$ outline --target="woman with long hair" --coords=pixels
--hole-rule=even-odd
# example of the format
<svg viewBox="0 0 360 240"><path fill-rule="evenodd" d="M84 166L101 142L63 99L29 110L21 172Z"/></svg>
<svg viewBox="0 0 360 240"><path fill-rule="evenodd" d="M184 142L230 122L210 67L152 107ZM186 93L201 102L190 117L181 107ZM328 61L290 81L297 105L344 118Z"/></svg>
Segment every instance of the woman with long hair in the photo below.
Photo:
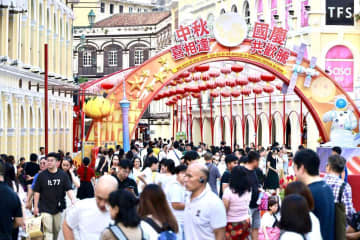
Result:
<svg viewBox="0 0 360 240"><path fill-rule="evenodd" d="M309 213L311 219L311 223L312 227L310 232L306 234L306 239L309 240L322 240L321 232L320 227L320 223L317 217L311 211L314 210L315 205L314 204L314 200L312 196L312 194L309 188L303 183L299 181L295 181L288 184L285 190L285 196L292 194L298 194L304 197L307 202L310 211Z"/></svg>
<svg viewBox="0 0 360 240"><path fill-rule="evenodd" d="M228 240L243 240L248 239L250 232L250 223L249 206L251 199L251 185L244 167L238 166L233 168L231 172L231 178L229 187L225 189L222 199L226 209L227 215L226 238Z"/></svg>
<svg viewBox="0 0 360 240"><path fill-rule="evenodd" d="M126 190L121 189L113 192L109 196L110 214L112 219L114 220L115 224L105 229L101 236L101 240L110 240L125 239L138 240L149 239L149 235L156 235L156 232L148 226L147 228L142 226L141 219L137 212L137 205L139 201L133 194Z"/></svg>
<svg viewBox="0 0 360 240"><path fill-rule="evenodd" d="M284 198L281 208L281 213L280 228L282 232L280 236L280 240L302 240L306 239L304 235L311 231L311 219L309 213L309 208L307 203L304 197L300 195L296 194L290 194Z"/></svg>
<svg viewBox="0 0 360 240"><path fill-rule="evenodd" d="M119 170L119 164L120 160L119 155L115 154L114 155L113 153L111 162L110 167L110 175L116 175Z"/></svg>
<svg viewBox="0 0 360 240"><path fill-rule="evenodd" d="M268 190L274 190L278 191L280 186L279 183L279 174L278 176L279 171L276 166L279 150L280 149L275 148L274 147L270 153L269 151L266 162L267 170L267 174L264 185L264 188Z"/></svg>
<svg viewBox="0 0 360 240"><path fill-rule="evenodd" d="M78 188L80 187L80 183L78 179L75 174L76 170L73 164L73 162L71 158L65 158L62 160L61 167L61 168L64 172L68 174L70 180L73 186L73 188Z"/></svg>
<svg viewBox="0 0 360 240"><path fill-rule="evenodd" d="M90 162L90 158L84 157L82 164L78 170L78 175L80 179L80 186L77 192L77 198L81 199L94 197L94 190L93 186L95 182L95 173L93 169L89 167Z"/></svg>
<svg viewBox="0 0 360 240"><path fill-rule="evenodd" d="M150 184L145 186L140 196L140 199L138 213L144 220L146 222L153 227L156 232L160 234L162 232L167 231L171 231L177 234L178 230L178 224L167 202L165 194L161 188L161 187L155 184Z"/></svg>

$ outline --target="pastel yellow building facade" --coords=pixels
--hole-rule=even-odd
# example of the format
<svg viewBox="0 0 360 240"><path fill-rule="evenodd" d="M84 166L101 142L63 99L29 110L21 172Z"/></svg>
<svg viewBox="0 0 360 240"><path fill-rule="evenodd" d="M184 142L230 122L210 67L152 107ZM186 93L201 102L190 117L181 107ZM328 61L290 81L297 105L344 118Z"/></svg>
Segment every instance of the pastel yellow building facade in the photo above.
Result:
<svg viewBox="0 0 360 240"><path fill-rule="evenodd" d="M49 96L49 109L48 113L49 125L49 151L56 151L60 149L67 151L72 151L72 112L73 102L70 90L74 88L73 82L72 59L72 24L74 17L72 10L66 6L65 1L47 0L26 0L24 10L13 9L9 6L1 6L0 11L0 133L0 153L13 155L17 161L21 156L28 159L31 152L38 153L40 146L44 146L44 135L45 131L44 122L45 115L44 110L44 44L48 43ZM65 93L64 89L68 87L69 91Z"/></svg>

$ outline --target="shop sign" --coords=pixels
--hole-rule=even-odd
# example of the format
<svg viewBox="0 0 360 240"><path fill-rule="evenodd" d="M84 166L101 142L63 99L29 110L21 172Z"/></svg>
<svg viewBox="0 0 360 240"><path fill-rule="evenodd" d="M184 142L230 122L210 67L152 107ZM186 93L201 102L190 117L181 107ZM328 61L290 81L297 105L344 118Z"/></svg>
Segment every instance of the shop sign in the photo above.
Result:
<svg viewBox="0 0 360 240"><path fill-rule="evenodd" d="M326 25L354 25L354 0L326 0Z"/></svg>

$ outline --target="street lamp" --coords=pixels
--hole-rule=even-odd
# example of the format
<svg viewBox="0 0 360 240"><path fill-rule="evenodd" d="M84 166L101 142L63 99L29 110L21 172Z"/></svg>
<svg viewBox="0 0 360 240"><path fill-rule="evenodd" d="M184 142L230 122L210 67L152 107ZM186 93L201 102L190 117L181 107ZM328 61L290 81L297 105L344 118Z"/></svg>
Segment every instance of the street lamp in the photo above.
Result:
<svg viewBox="0 0 360 240"><path fill-rule="evenodd" d="M88 20L91 28L92 27L93 27L95 20L96 16L94 11L93 10L92 8L88 15Z"/></svg>

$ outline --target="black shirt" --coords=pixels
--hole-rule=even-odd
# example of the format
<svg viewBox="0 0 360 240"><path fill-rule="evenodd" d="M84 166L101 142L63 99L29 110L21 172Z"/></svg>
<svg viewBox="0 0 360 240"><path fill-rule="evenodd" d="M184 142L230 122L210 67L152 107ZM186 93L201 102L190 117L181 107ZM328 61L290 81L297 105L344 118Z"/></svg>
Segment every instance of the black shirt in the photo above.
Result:
<svg viewBox="0 0 360 240"><path fill-rule="evenodd" d="M40 168L38 164L34 162L27 162L26 164L25 162L25 166L24 168L25 174L30 176L32 177L36 176L34 175L40 171ZM31 185L33 181L34 180L30 180L26 181L27 186L28 185Z"/></svg>
<svg viewBox="0 0 360 240"><path fill-rule="evenodd" d="M60 212L66 208L65 203L65 193L71 189L71 183L69 178L66 173L62 169L58 169L56 173L50 173L47 169L39 174L37 180L35 184L34 191L40 193L39 208L39 212L45 212L51 214L56 214Z"/></svg>
<svg viewBox="0 0 360 240"><path fill-rule="evenodd" d="M7 240L12 239L12 232L13 228L14 218L18 217L22 217L22 213L21 204L19 199L16 193L4 182L0 182L0 240Z"/></svg>
<svg viewBox="0 0 360 240"><path fill-rule="evenodd" d="M116 176L115 177L118 182L118 189L133 189L136 196L138 196L138 191L136 182L132 179L128 177L123 181L119 181L121 180Z"/></svg>
<svg viewBox="0 0 360 240"><path fill-rule="evenodd" d="M246 174L247 172L249 182L250 182L251 187L252 191L251 200L249 206L251 208L257 208L258 206L257 202L259 195L259 189L258 191L259 186L259 182L257 177L256 170L250 170L245 167L244 167Z"/></svg>
<svg viewBox="0 0 360 240"><path fill-rule="evenodd" d="M223 183L229 184L230 182L231 174L229 170L226 170L223 174L222 178L221 176L220 186L220 190L219 197L222 198L223 192L223 186L222 188Z"/></svg>

